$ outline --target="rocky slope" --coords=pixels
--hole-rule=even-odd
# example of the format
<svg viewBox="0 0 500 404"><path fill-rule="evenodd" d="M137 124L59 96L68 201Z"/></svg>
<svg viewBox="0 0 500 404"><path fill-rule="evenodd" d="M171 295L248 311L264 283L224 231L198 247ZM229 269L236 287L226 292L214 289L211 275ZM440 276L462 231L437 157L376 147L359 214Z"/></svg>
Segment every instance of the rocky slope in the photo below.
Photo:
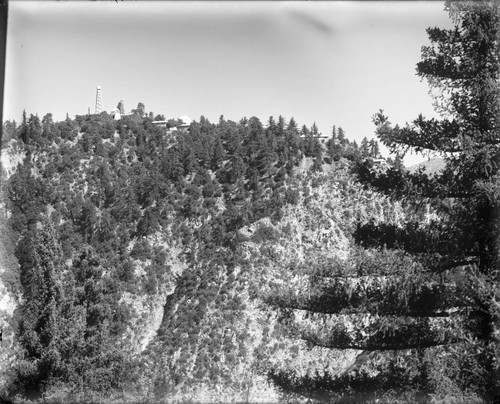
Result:
<svg viewBox="0 0 500 404"><path fill-rule="evenodd" d="M279 222L264 218L238 230L241 241L238 264L231 270L223 266L216 270L217 289L194 335L188 330L181 334L184 342L171 342L178 337L172 329L179 328L186 317L186 306L198 307L199 299L196 290L180 295L173 294L167 305L162 334L153 340L146 353L150 380L164 387L162 392L156 391L162 399L195 402L269 402L279 400L280 394L266 379L266 371L273 367L289 368L298 374L313 374L327 370L333 374L343 372L354 364L359 351L338 351L308 346L287 333L281 324L282 315L264 303L261 298L285 285L299 289L307 286L301 272L302 268L328 258L348 259L353 243L350 235L356 222L372 220L396 223L408 214L403 207L373 192L365 190L350 177L346 161L333 165L324 165L324 173L311 173L308 169L310 163L305 160L287 185L296 192L296 202L286 206ZM211 377L215 365L219 378ZM226 305L216 304L221 296Z"/></svg>
<svg viewBox="0 0 500 404"><path fill-rule="evenodd" d="M74 272L83 245L98 256L102 273L94 283L96 291L112 289L114 301L108 304L114 315L108 318L119 330L112 341L121 349L131 370L127 374L125 401L149 400L155 402L267 402L280 400L281 394L267 379L268 370L278 367L292 370L298 374L312 374L326 370L333 374L344 372L355 363L358 351L338 351L309 347L286 328L287 314L265 303L266 297L285 286L300 289L308 287L303 269L329 259L348 260L354 246L352 235L357 223L370 221L397 224L410 214L405 207L361 186L351 173L349 161L342 157L331 163L301 151L299 133L294 127L274 140L270 133L269 145L276 148L275 155L268 154L263 126L222 122L217 127L206 122L181 138L166 137L145 121L136 120L115 123L106 116L79 118L78 124L68 120L53 129L52 142L40 138L30 166L12 182L20 199L43 196L44 208L37 214L55 224L65 259L64 273ZM20 302L19 268L13 256L16 240L9 238L10 229L1 232L5 239L0 250L0 290L4 291L0 314L7 325L4 336L10 347L0 355L4 386L8 384L8 361L15 362L16 308ZM12 176L25 154L13 140L10 147L2 152L6 176ZM67 390L55 388L46 393L46 398L65 402L74 387L66 386ZM303 150L315 150L314 139L309 138ZM38 194L23 194L38 186L43 191ZM241 173L244 158L249 160L246 174ZM23 216L12 224L21 228ZM105 392L95 399L110 400ZM207 167L196 167L205 158ZM7 229L5 217L0 224ZM105 279L110 286L101 286ZM242 143L248 152L241 151Z"/></svg>
<svg viewBox="0 0 500 404"><path fill-rule="evenodd" d="M15 238L7 224L8 212L5 204L4 185L10 175L15 169L18 162L22 160L22 155L16 152L12 146L7 149L2 151L1 160L2 179L1 177L0 196L0 306L0 328L2 331L2 340L0 343L0 394L11 379L11 368L16 360L16 354L18 346L15 337L15 333L17 329L17 319L16 308L18 307L20 296L19 267L14 255L15 243Z"/></svg>

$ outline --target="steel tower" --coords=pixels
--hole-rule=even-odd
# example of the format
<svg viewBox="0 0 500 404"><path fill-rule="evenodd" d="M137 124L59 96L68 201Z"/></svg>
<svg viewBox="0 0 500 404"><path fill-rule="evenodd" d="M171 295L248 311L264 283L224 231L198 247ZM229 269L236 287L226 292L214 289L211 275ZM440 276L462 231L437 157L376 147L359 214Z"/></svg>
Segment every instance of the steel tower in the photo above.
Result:
<svg viewBox="0 0 500 404"><path fill-rule="evenodd" d="M96 114L100 114L101 113L103 109L102 94L102 90L101 86L98 85L96 89L96 101L95 112Z"/></svg>

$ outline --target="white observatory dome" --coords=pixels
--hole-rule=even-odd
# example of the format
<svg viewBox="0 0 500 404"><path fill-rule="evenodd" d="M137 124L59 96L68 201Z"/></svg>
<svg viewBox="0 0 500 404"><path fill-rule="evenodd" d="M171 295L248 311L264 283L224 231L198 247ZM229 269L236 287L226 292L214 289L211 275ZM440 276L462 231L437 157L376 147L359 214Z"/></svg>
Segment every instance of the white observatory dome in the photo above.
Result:
<svg viewBox="0 0 500 404"><path fill-rule="evenodd" d="M177 119L182 121L184 125L190 125L192 123L192 119L187 116L182 116Z"/></svg>

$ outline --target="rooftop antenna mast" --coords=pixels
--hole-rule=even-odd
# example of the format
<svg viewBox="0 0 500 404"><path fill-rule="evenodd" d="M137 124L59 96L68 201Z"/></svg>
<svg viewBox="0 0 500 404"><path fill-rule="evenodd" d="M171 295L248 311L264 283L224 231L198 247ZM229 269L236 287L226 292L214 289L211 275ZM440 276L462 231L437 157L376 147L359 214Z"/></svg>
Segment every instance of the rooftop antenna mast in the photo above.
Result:
<svg viewBox="0 0 500 404"><path fill-rule="evenodd" d="M95 112L96 114L100 114L101 113L103 109L102 104L103 104L102 99L102 89L100 85L98 85L96 89L96 101Z"/></svg>

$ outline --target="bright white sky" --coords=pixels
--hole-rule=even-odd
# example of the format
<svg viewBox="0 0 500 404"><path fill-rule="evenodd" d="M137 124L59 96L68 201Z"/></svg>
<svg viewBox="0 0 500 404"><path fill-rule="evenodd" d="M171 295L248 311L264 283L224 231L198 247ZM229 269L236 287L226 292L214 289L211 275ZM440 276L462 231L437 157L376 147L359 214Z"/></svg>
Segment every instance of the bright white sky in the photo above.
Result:
<svg viewBox="0 0 500 404"><path fill-rule="evenodd" d="M135 2L41 2L15 1L9 3L9 10L4 119L20 120L24 108L28 114L52 112L56 120L94 110L96 85L102 85L105 110L111 111L123 97L127 111L144 102L146 110L172 118L186 114L197 121L202 114L214 123L222 113L226 118L237 121L244 116L257 116L264 122L271 116L294 117L299 125L316 123L322 133L330 135L332 125L341 126L349 138L359 141L365 136L373 137L374 127L370 117L382 107L393 123L403 124L414 119L418 114L434 115L426 81L422 83L415 73L416 64L420 59L420 47L429 43L425 29L430 26L448 27L450 23L442 2L162 2L155 1Z"/></svg>

